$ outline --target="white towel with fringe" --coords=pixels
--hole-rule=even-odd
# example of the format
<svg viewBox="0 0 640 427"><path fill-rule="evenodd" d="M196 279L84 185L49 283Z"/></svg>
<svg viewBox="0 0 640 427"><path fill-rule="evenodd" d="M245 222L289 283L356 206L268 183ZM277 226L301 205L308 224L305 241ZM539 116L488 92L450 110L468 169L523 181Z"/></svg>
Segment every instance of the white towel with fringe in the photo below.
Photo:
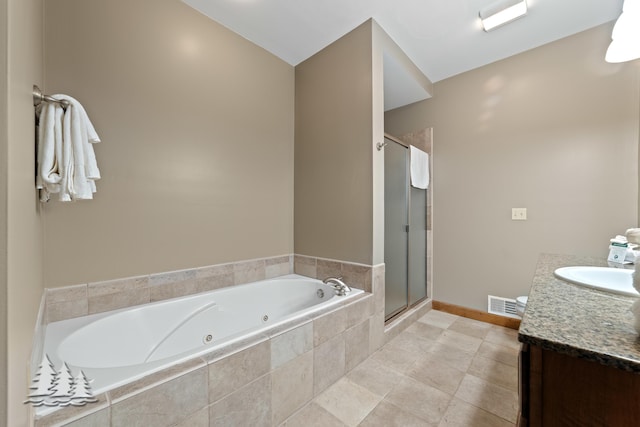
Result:
<svg viewBox="0 0 640 427"><path fill-rule="evenodd" d="M61 158L62 142L62 119L64 111L60 105L53 103L48 103L43 105L40 115L40 121L38 138L37 169L36 183L37 187L40 191L40 201L48 201L51 194L60 192L60 187L61 178L59 164Z"/></svg>
<svg viewBox="0 0 640 427"><path fill-rule="evenodd" d="M427 189L429 184L429 155L425 152L411 145L410 148L410 167L411 185L416 188L423 189Z"/></svg>

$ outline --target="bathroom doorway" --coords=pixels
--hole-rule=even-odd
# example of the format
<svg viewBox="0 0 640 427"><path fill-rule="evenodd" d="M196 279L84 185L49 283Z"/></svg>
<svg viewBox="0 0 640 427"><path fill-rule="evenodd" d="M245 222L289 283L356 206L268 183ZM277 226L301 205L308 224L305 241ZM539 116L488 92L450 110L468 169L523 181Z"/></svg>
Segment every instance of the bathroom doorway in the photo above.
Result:
<svg viewBox="0 0 640 427"><path fill-rule="evenodd" d="M428 222L428 190L413 188L410 184L410 164L409 143L389 135L385 135L385 173L385 231L384 240L385 284L385 320L389 320L430 296L428 290L428 255L427 250ZM413 144L424 151L425 144ZM430 152L430 137L428 148Z"/></svg>

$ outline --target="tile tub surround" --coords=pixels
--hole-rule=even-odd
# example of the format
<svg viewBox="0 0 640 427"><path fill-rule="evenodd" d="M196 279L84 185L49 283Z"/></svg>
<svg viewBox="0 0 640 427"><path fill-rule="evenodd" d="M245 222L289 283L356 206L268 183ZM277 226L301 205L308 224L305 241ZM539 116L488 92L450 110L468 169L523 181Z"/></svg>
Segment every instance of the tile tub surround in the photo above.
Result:
<svg viewBox="0 0 640 427"><path fill-rule="evenodd" d="M519 340L524 343L536 345L546 349L634 372L640 372L640 341L637 333L633 327L633 315L629 309L636 298L608 293L575 285L556 278L553 273L556 268L567 266L610 266L605 259L549 254L540 254L526 309L519 331Z"/></svg>
<svg viewBox="0 0 640 427"><path fill-rule="evenodd" d="M313 259L314 268L335 273L336 267L349 285L378 291L377 295L365 294L349 304L320 313L313 320L307 319L285 325L264 335L170 368L100 395L99 403L77 408L64 408L36 419L35 426L64 425L128 425L124 420L133 418L145 421L140 425L165 425L157 419L144 419L147 413L164 413L163 399L169 399L169 406L183 398L180 393L192 394L192 390L181 390L189 385L177 379L188 374L194 377L194 384L200 384L200 374L192 373L204 366L207 378L206 405L187 405L187 412L175 410L177 417L159 417L173 425L198 426L226 424L276 425L361 362L384 343L383 311L384 307L384 265L371 267L336 261ZM147 303L156 295L155 301L242 283L292 273L294 255L206 267L47 290L43 296L41 330L51 321L61 320L68 308L71 317L86 315L93 308L99 312ZM248 372L239 375L236 368L220 376L235 358L240 358L240 371L256 369L257 373ZM244 413L245 398L257 402L251 413ZM255 354L259 354L260 363L255 366ZM290 395L292 390L301 390Z"/></svg>
<svg viewBox="0 0 640 427"><path fill-rule="evenodd" d="M43 297L45 301L45 312L43 318L46 323L144 304L213 290L221 288L285 275L293 272L293 255L279 256L182 270L145 275L57 288L47 288Z"/></svg>
<svg viewBox="0 0 640 427"><path fill-rule="evenodd" d="M356 300L311 319L303 319L294 324L289 324L264 334L176 365L100 395L98 403L84 406L63 408L35 419L35 427L62 425L130 426L134 419L137 425L170 426L261 425L278 425L358 365L370 355L370 332L373 321L374 297L370 294L364 294Z"/></svg>

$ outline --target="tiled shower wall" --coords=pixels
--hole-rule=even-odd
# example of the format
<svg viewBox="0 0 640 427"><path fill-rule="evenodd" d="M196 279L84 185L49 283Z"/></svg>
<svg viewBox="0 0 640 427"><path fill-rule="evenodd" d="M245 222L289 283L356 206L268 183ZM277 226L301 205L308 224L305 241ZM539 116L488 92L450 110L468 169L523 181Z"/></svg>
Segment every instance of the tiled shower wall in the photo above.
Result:
<svg viewBox="0 0 640 427"><path fill-rule="evenodd" d="M340 275L349 285L372 292L344 306L250 340L233 347L197 358L100 395L97 403L75 408L64 408L36 420L35 426L67 425L128 426L133 418L141 425L167 426L252 425L278 425L303 405L361 362L385 342L384 317L384 266L368 266L296 255L291 255L159 274L46 290L44 322L53 321L151 302L274 277L292 272L315 278Z"/></svg>

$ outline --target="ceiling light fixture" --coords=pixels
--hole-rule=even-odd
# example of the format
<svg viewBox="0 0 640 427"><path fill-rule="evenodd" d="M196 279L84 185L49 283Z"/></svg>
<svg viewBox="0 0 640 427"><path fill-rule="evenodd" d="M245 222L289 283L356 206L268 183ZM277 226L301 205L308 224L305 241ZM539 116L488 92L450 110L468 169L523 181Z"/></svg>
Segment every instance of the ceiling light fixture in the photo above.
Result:
<svg viewBox="0 0 640 427"><path fill-rule="evenodd" d="M640 58L640 0L625 0L623 6L622 12L615 24L612 33L612 41L606 52L605 61L612 63L617 63L629 61Z"/></svg>
<svg viewBox="0 0 640 427"><path fill-rule="evenodd" d="M527 7L526 0L500 0L480 10L479 14L483 27L486 32L506 24L514 20L523 16L527 13Z"/></svg>

